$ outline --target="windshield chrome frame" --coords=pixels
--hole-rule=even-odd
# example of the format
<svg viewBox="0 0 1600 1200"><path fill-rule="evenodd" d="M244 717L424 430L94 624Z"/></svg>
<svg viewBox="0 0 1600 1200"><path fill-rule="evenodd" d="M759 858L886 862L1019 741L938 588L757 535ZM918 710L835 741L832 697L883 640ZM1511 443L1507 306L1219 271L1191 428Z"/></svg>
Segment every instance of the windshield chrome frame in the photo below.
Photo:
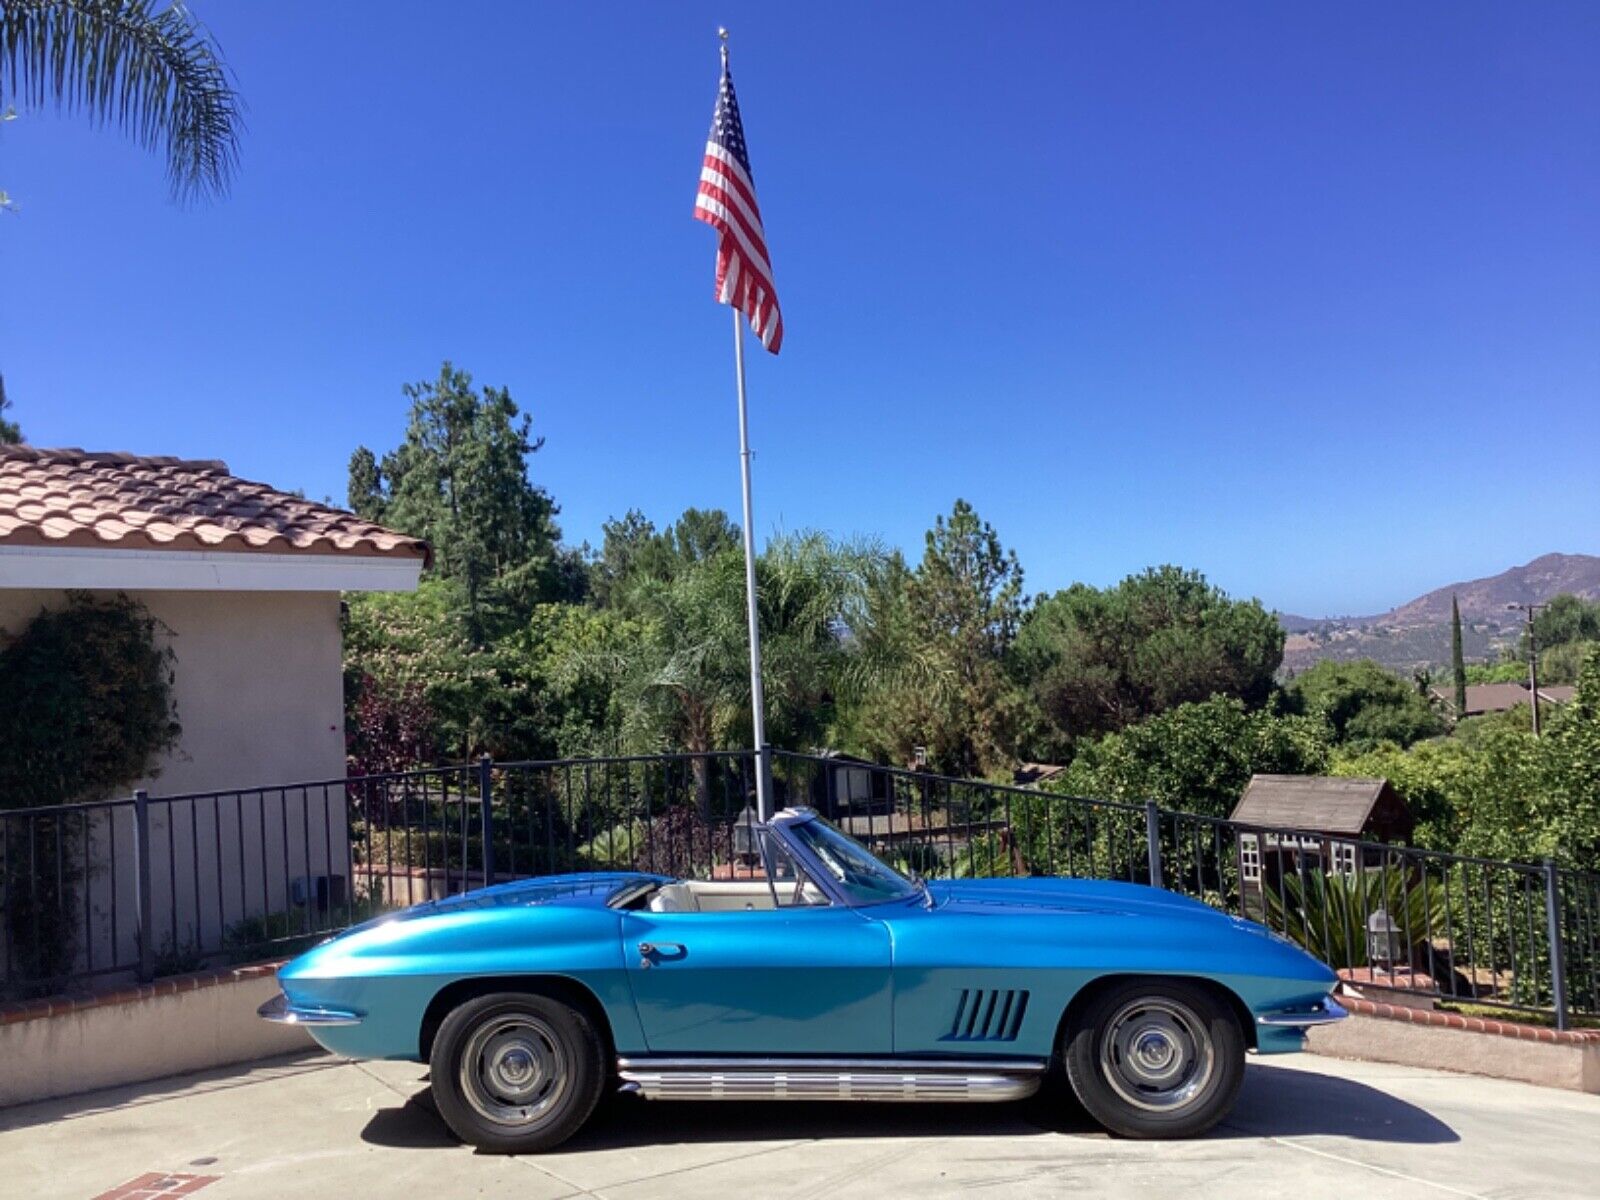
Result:
<svg viewBox="0 0 1600 1200"><path fill-rule="evenodd" d="M792 828L822 819L816 811L806 806L782 809L765 823L770 835L777 837L818 888L826 894L833 905L853 909L863 909L924 898L924 889L891 867L863 844L861 848L887 871L906 882L913 890L905 896L891 896L864 902L854 899L804 840L792 835ZM839 831L845 838L851 835Z"/></svg>

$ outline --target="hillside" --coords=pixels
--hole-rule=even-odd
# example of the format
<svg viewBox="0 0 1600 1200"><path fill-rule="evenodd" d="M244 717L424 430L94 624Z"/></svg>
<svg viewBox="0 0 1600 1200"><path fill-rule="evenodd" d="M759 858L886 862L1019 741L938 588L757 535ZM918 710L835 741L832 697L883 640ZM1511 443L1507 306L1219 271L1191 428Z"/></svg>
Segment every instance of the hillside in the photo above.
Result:
<svg viewBox="0 0 1600 1200"><path fill-rule="evenodd" d="M1288 614L1278 615L1287 633L1284 668L1297 672L1322 659L1346 660L1369 657L1396 670L1446 666L1449 662L1451 597L1457 597L1462 612L1464 652L1469 661L1498 657L1501 647L1515 643L1521 631L1521 614L1507 611L1507 604L1540 603L1562 592L1600 600L1600 557L1552 553L1490 577L1458 582L1435 589L1381 614L1361 617L1309 618Z"/></svg>

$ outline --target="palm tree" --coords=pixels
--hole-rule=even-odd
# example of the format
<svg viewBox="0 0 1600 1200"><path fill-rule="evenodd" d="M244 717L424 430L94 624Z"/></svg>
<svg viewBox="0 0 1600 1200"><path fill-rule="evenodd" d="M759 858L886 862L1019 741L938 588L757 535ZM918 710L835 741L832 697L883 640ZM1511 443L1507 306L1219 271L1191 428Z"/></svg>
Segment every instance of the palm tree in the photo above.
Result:
<svg viewBox="0 0 1600 1200"><path fill-rule="evenodd" d="M9 105L41 106L51 99L64 111L86 110L94 120L115 125L145 148L164 152L173 194L178 199L226 194L238 161L239 102L214 42L179 0L157 13L151 0L0 0L0 111Z"/></svg>
<svg viewBox="0 0 1600 1200"><path fill-rule="evenodd" d="M729 543L702 558L677 559L661 577L634 580L627 589L625 610L637 624L638 638L625 647L609 648L600 667L616 679L629 742L675 746L697 756L750 739L750 686L742 552ZM838 701L854 699L870 688L908 680L928 683L917 655L886 639L863 636L869 588L885 568L885 555L873 544L833 541L818 533L776 536L756 563L768 726L777 744L808 745L825 736ZM709 803L709 759L696 757L693 768L702 811ZM598 657L591 648L575 651L573 664Z"/></svg>

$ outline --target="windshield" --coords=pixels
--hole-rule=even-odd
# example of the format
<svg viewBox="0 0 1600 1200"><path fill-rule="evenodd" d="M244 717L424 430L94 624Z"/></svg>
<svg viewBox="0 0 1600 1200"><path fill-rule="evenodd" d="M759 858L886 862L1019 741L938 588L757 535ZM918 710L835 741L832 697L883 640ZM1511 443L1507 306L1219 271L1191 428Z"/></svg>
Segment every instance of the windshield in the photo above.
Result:
<svg viewBox="0 0 1600 1200"><path fill-rule="evenodd" d="M787 832L815 855L854 905L869 904L919 895L919 887L883 863L858 842L818 818L790 824Z"/></svg>

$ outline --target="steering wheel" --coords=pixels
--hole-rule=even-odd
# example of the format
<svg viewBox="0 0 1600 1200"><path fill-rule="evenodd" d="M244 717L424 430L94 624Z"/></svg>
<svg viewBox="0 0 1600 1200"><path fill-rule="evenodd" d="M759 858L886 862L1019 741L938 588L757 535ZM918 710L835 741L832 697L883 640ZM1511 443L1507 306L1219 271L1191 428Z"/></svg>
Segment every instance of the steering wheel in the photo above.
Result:
<svg viewBox="0 0 1600 1200"><path fill-rule="evenodd" d="M795 884L791 899L791 906L806 906L810 902L804 898L804 877L797 873Z"/></svg>

